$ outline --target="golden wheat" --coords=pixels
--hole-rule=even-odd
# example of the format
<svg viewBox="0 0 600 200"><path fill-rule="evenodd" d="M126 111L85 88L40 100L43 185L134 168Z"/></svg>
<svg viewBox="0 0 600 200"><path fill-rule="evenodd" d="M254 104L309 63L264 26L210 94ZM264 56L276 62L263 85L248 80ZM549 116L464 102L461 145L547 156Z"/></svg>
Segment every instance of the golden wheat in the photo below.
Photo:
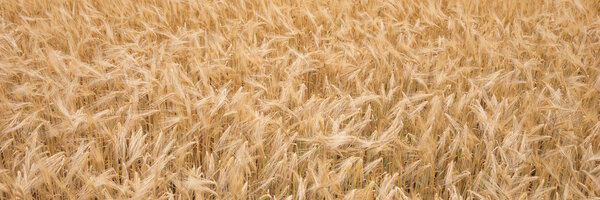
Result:
<svg viewBox="0 0 600 200"><path fill-rule="evenodd" d="M408 1L230 0L222 1L184 0L95 1L91 0L0 0L0 199L430 199L600 199L600 2L596 0L508 0Z"/></svg>

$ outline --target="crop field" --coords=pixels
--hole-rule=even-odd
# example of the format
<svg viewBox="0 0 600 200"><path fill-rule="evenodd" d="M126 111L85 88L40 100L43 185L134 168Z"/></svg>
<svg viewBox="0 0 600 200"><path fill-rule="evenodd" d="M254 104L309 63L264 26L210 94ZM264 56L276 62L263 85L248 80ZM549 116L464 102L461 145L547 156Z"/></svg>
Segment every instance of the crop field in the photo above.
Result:
<svg viewBox="0 0 600 200"><path fill-rule="evenodd" d="M600 1L594 0L154 0L0 0L0 199L284 199L289 200L339 199L600 199Z"/></svg>

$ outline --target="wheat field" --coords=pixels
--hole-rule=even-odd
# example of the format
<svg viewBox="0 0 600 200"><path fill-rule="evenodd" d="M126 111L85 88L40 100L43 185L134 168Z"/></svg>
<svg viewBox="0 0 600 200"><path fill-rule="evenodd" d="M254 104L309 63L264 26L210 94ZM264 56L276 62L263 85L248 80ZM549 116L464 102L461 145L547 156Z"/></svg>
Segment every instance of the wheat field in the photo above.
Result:
<svg viewBox="0 0 600 200"><path fill-rule="evenodd" d="M0 199L450 199L600 199L600 2L596 0L449 0L445 1L339 0L124 0L0 0Z"/></svg>

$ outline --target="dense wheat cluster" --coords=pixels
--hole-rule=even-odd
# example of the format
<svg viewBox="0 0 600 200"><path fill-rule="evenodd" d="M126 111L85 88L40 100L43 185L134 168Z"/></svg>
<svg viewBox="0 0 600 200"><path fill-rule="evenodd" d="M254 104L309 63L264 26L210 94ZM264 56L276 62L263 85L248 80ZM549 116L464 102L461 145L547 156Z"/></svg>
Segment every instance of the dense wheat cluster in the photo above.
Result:
<svg viewBox="0 0 600 200"><path fill-rule="evenodd" d="M0 0L0 199L426 199L584 199L600 197L600 2L595 0L411 1L228 0L224 1L180 0L101 1L22 0Z"/></svg>

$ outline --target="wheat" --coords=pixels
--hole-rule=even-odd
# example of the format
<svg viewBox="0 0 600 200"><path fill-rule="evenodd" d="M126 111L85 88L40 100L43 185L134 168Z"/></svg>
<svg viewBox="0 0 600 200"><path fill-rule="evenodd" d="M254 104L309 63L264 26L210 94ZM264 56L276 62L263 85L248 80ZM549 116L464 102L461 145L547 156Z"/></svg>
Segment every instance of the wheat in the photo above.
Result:
<svg viewBox="0 0 600 200"><path fill-rule="evenodd" d="M198 0L128 1L0 0L0 199L537 199L598 199L600 195L600 4L595 0L417 1L344 1L234 0L220 1Z"/></svg>

